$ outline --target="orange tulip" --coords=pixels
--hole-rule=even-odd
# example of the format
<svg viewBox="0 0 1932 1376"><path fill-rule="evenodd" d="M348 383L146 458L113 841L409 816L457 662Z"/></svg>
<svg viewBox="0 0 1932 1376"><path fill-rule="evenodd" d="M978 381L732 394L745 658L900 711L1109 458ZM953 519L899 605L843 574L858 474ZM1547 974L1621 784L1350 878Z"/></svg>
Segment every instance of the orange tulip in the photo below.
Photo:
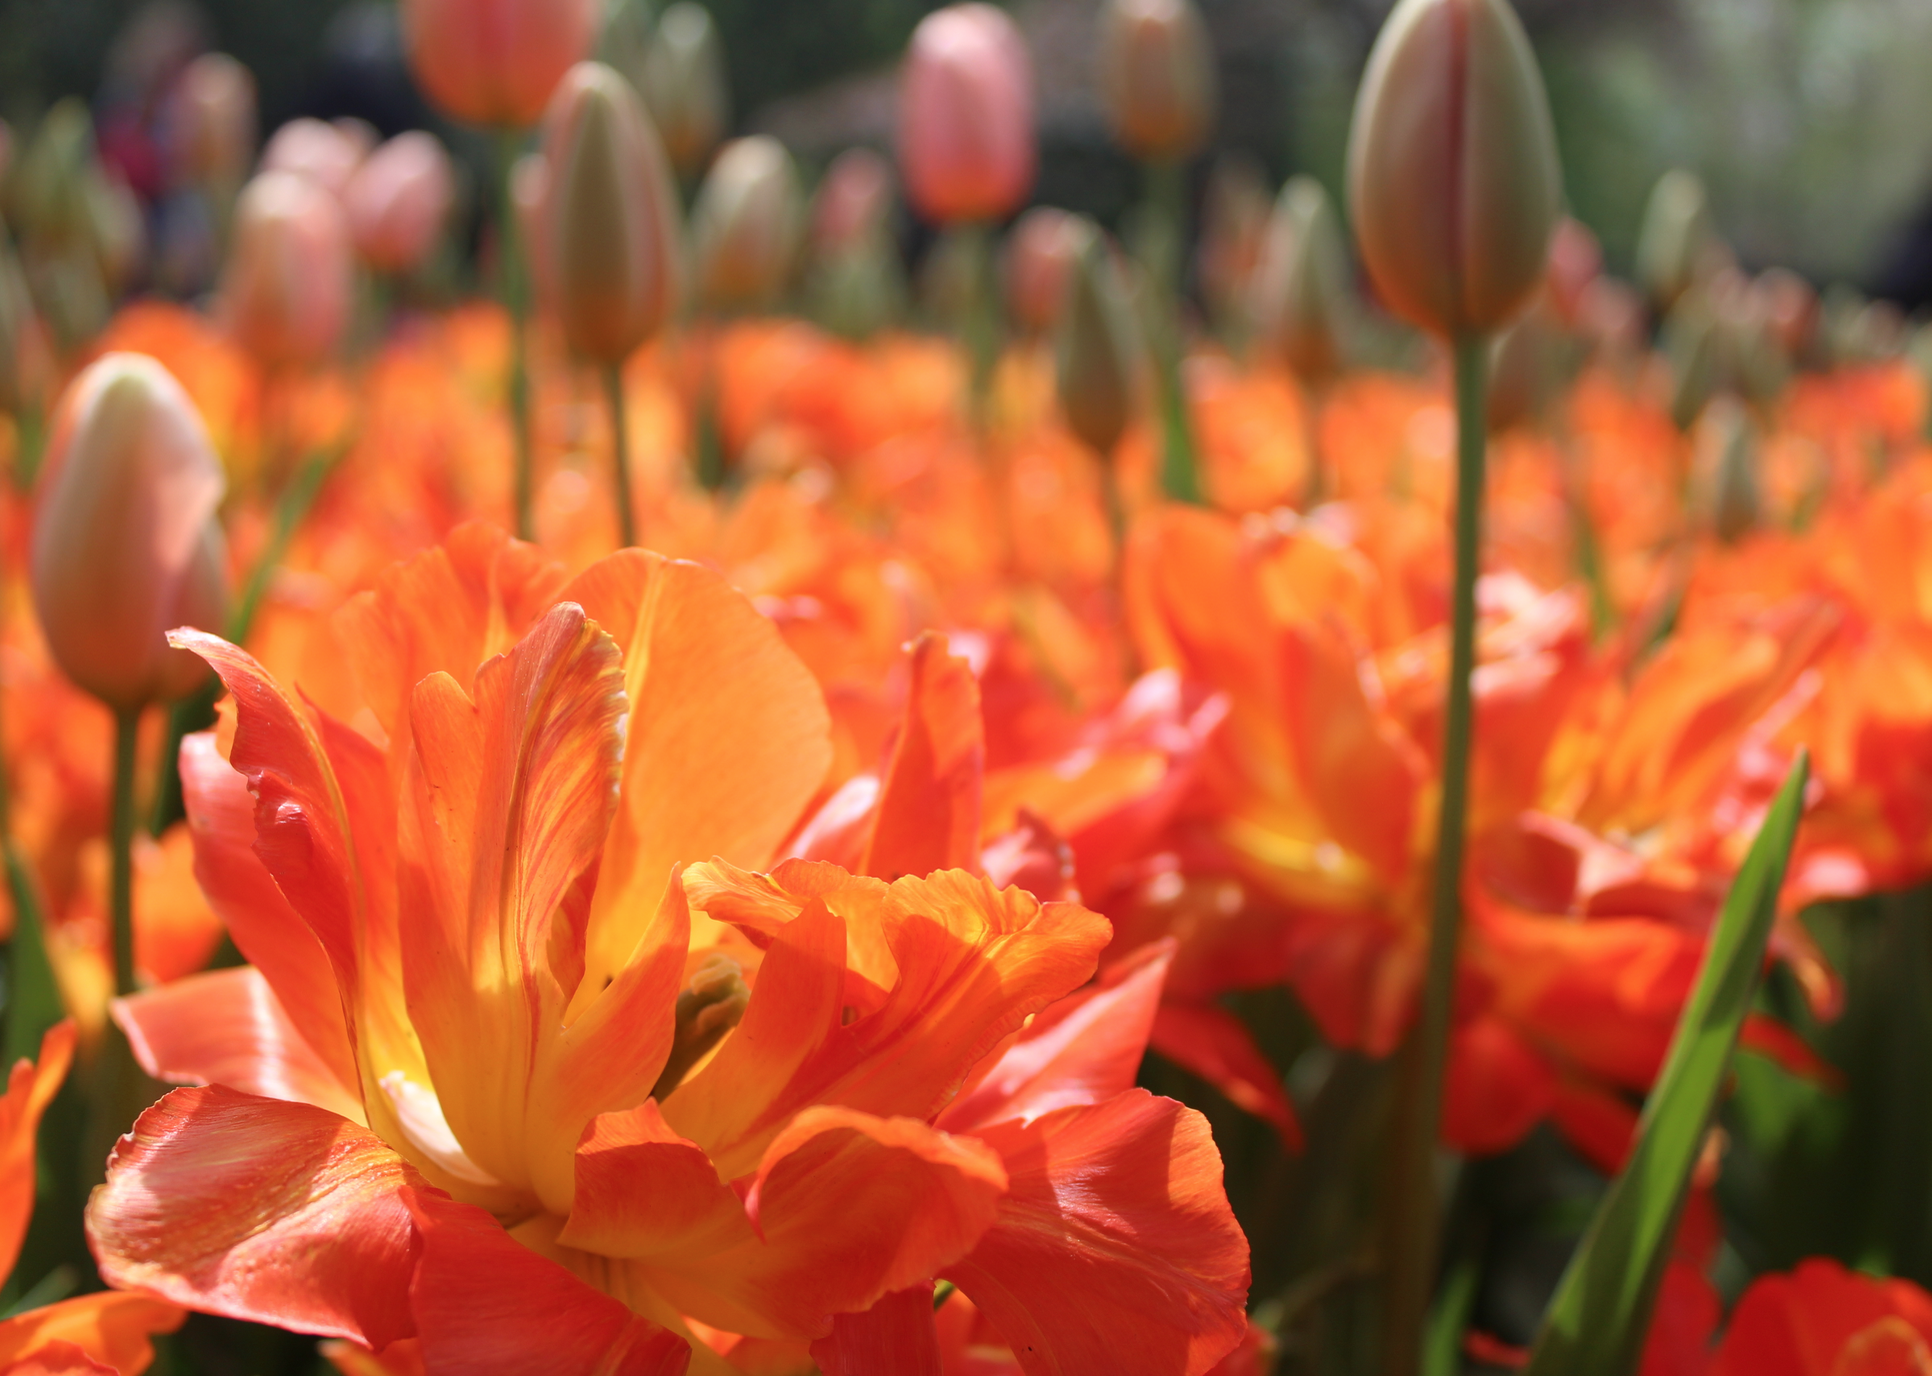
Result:
<svg viewBox="0 0 1932 1376"><path fill-rule="evenodd" d="M546 1362L566 1371L681 1372L696 1347L723 1355L749 1342L826 1370L899 1334L930 1347L935 1276L970 1294L1033 1372L1114 1369L1131 1360L1199 1376L1244 1336L1245 1249L1221 1194L1218 1159L1200 1117L1130 1087L1162 967L1085 992L1107 924L1073 902L1043 902L963 869L886 881L802 861L760 873L818 788L830 755L823 699L773 626L713 572L629 549L567 582L531 549L471 526L348 604L336 621L384 744L292 697L244 653L210 636L188 637L225 675L239 707L229 760L209 735L183 750L203 883L255 968L217 972L123 1001L119 1011L151 1068L213 1085L175 1092L141 1118L89 1209L89 1230L105 1275L190 1305L351 1340L373 1352L408 1341L431 1371ZM918 866L933 849L929 833L893 846Z"/></svg>
<svg viewBox="0 0 1932 1376"><path fill-rule="evenodd" d="M1004 12L984 2L953 5L928 15L914 32L900 80L899 157L912 205L928 219L947 224L998 219L1018 208L1033 183L1036 160L1032 63L1020 33Z"/></svg>
<svg viewBox="0 0 1932 1376"><path fill-rule="evenodd" d="M1800 1263L1791 1273L1761 1276L1751 1284L1733 1310L1730 1326L1706 1370L1709 1376L1897 1376L1932 1369L1932 1296L1908 1280L1884 1280L1850 1272L1833 1259L1815 1258Z"/></svg>
<svg viewBox="0 0 1932 1376"><path fill-rule="evenodd" d="M267 172L250 181L238 202L234 231L234 247L221 287L221 311L237 341L260 361L272 367L314 364L326 358L337 346L348 323L352 292L353 267L348 226L337 198L314 181L292 172Z"/></svg>
<svg viewBox="0 0 1932 1376"><path fill-rule="evenodd" d="M404 38L412 71L432 103L449 116L474 124L521 128L536 122L564 74L587 55L596 37L600 8L597 0L406 0L401 9Z"/></svg>
<svg viewBox="0 0 1932 1376"><path fill-rule="evenodd" d="M384 143L356 170L343 195L352 240L363 259L377 270L394 273L406 272L420 265L435 247L450 210L454 194L454 176L448 155L433 135L413 130Z"/></svg>
<svg viewBox="0 0 1932 1376"><path fill-rule="evenodd" d="M226 483L197 411L177 382L155 360L134 354L108 354L70 383L56 411L39 484L30 556L30 575L36 611L53 657L74 682L115 708L125 710L190 693L206 676L193 657L169 648L164 635L176 626L221 626L226 602L225 546L215 514Z"/></svg>

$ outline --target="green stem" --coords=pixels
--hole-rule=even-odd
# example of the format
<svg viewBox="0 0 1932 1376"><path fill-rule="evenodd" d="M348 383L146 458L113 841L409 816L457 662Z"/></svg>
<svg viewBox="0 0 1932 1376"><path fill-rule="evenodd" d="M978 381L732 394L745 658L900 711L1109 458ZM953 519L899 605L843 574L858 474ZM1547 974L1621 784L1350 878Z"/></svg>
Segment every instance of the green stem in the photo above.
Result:
<svg viewBox="0 0 1932 1376"><path fill-rule="evenodd" d="M629 442L626 407L621 364L613 362L603 365L603 378L608 406L613 445L615 495L618 514L621 545L626 548L638 545L631 484Z"/></svg>
<svg viewBox="0 0 1932 1376"><path fill-rule="evenodd" d="M1153 286L1148 313L1152 350L1156 363L1162 436L1162 489L1171 500L1202 504L1196 450L1186 403L1183 377L1184 345L1181 298L1181 271L1186 195L1185 166L1179 162L1148 163L1146 170L1148 193L1140 255Z"/></svg>
<svg viewBox="0 0 1932 1376"><path fill-rule="evenodd" d="M115 988L117 995L125 996L135 991L132 873L132 851L135 828L135 775L140 707L116 709L111 826L111 917Z"/></svg>
<svg viewBox="0 0 1932 1376"><path fill-rule="evenodd" d="M723 439L720 421L715 338L701 341L701 374L694 418L694 435L697 475L700 485L707 491L715 493L723 488L726 480L726 468Z"/></svg>
<svg viewBox="0 0 1932 1376"><path fill-rule="evenodd" d="M990 422L992 386L999 350L999 309L993 264L992 227L981 221L960 228L968 278L964 330L970 365L970 407L974 428L984 431Z"/></svg>
<svg viewBox="0 0 1932 1376"><path fill-rule="evenodd" d="M511 328L509 397L514 443L514 501L517 538L528 541L535 540L533 509L533 447L527 349L528 304L521 243L512 186L514 170L519 153L520 131L505 129L498 132L496 146L497 219L499 242L499 287Z"/></svg>
<svg viewBox="0 0 1932 1376"><path fill-rule="evenodd" d="M1461 918L1460 903L1472 729L1471 681L1475 656L1476 614L1475 594L1479 560L1486 443L1486 347L1481 337L1464 337L1454 343L1458 429L1457 497L1454 518L1455 553L1451 650L1429 944L1420 1021L1414 1035L1412 1093L1397 1148L1397 1204L1387 1322L1390 1376L1412 1376L1418 1369L1423 1331L1436 1273L1440 1222L1433 1180L1450 1031Z"/></svg>

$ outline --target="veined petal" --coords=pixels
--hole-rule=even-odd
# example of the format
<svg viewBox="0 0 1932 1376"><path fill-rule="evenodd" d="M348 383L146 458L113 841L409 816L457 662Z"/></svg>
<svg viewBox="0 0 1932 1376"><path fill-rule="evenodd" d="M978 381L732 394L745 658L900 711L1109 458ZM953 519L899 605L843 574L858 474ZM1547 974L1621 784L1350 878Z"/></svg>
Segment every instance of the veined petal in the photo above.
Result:
<svg viewBox="0 0 1932 1376"><path fill-rule="evenodd" d="M318 1056L344 1085L357 1084L355 1053L344 1020L342 999L327 954L304 920L292 907L255 852L255 804L246 778L221 755L213 731L186 736L181 745L180 768L185 809L195 847L195 877L238 948L274 991L276 998Z"/></svg>
<svg viewBox="0 0 1932 1376"><path fill-rule="evenodd" d="M431 1195L418 1195L412 1202L423 1237L421 1260L409 1288L427 1376L472 1376L480 1371L499 1376L683 1376L691 1356L686 1340L649 1321L572 1274L568 1269L518 1243L484 1210Z"/></svg>
<svg viewBox="0 0 1932 1376"><path fill-rule="evenodd" d="M978 684L967 661L948 653L945 638L927 631L914 644L911 655L911 682L905 711L884 772L871 835L861 867L864 873L888 880L946 869L978 867L985 743Z"/></svg>
<svg viewBox="0 0 1932 1376"><path fill-rule="evenodd" d="M764 960L744 1021L711 1062L670 1096L664 1107L667 1122L708 1151L727 1180L748 1171L790 1116L811 1104L836 1104L883 1116L929 1117L945 1104L976 1062L1034 1013L1088 980L1111 930L1107 921L1072 903L1042 904L1019 890L999 890L982 877L951 871L893 882L876 908L861 905L842 916L838 891L809 901L800 917L783 927ZM892 983L872 1006L856 1006L846 995L848 931L851 949L881 940L891 956Z"/></svg>
<svg viewBox="0 0 1932 1376"><path fill-rule="evenodd" d="M347 1084L309 1045L259 971L245 966L199 974L113 1001L109 1008L146 1073L171 1083L220 1084L253 1096L311 1104L359 1124L365 1121L359 1089L352 1079Z"/></svg>
<svg viewBox="0 0 1932 1376"><path fill-rule="evenodd" d="M61 1085L72 1060L76 1034L73 1020L63 1020L44 1034L37 1063L20 1060L10 1070L5 1095L0 1100L0 1278L12 1272L33 1210L37 1179L35 1160L36 1135L41 1117Z"/></svg>
<svg viewBox="0 0 1932 1376"><path fill-rule="evenodd" d="M821 785L831 758L829 718L817 683L771 622L717 574L699 566L627 549L585 570L563 593L615 637L624 654L624 685L630 705L620 809L603 858L589 929L584 987L593 988L630 962L675 865L720 856L735 864L762 867Z"/></svg>
<svg viewBox="0 0 1932 1376"><path fill-rule="evenodd" d="M685 1254L668 1265L637 1264L641 1276L682 1311L728 1331L775 1337L820 1337L828 1334L834 1314L866 1311L885 1294L919 1283L970 1250L992 1222L1007 1179L998 1157L975 1139L949 1136L911 1119L882 1119L849 1110L819 1107L803 1111L770 1146L745 1199L744 1211L757 1233L708 1256Z"/></svg>
<svg viewBox="0 0 1932 1376"><path fill-rule="evenodd" d="M102 1291L22 1313L0 1323L0 1364L31 1363L38 1356L48 1372L90 1371L86 1365L57 1366L48 1348L65 1348L101 1364L99 1368L129 1376L146 1369L153 1359L151 1335L176 1331L187 1312L176 1305L149 1295ZM34 1370L33 1365L4 1365L0 1370L25 1373Z"/></svg>
<svg viewBox="0 0 1932 1376"><path fill-rule="evenodd" d="M1006 1163L1011 1184L997 1221L966 1260L945 1270L1006 1338L1027 1376L1075 1376L1103 1370L1201 1376L1240 1341L1246 1330L1247 1246L1226 1202L1219 1158L1204 1118L1174 1102L1133 1090L1103 1104L1062 1110L1027 1125L1003 1125L981 1135Z"/></svg>
<svg viewBox="0 0 1932 1376"><path fill-rule="evenodd" d="M755 1241L757 1236L738 1194L722 1180L701 1149L669 1129L655 1101L648 1100L635 1109L602 1115L589 1126L577 1151L575 1208L557 1240L562 1245L610 1257L675 1265L681 1257L709 1255Z"/></svg>
<svg viewBox="0 0 1932 1376"><path fill-rule="evenodd" d="M569 993L558 982L559 951L581 937L553 922L569 889L597 858L613 813L623 699L617 646L577 607L567 603L554 607L513 651L486 664L476 675L474 701L446 674L433 674L416 686L412 711L414 749L404 794L400 891L412 920L402 934L410 1013L443 1114L469 1157L493 1178L520 1189L530 1185L524 1130L532 1067L540 1040L560 1023Z"/></svg>
<svg viewBox="0 0 1932 1376"><path fill-rule="evenodd" d="M87 1209L87 1233L104 1279L116 1287L141 1288L194 1309L382 1347L413 1332L405 1294L419 1244L407 1203L425 1184L400 1156L363 1128L316 1107L246 1095L219 1086L174 1091L143 1114L109 1159L106 1183L96 1189Z"/></svg>
<svg viewBox="0 0 1932 1376"><path fill-rule="evenodd" d="M811 1345L824 1376L941 1376L941 1358L934 1316L932 1285L924 1284L889 1293L863 1314L841 1314L834 1318L832 1335Z"/></svg>
<svg viewBox="0 0 1932 1376"><path fill-rule="evenodd" d="M957 1133L1012 1119L1031 1120L1058 1109L1108 1100L1133 1086L1152 1029L1176 943L1169 939L1149 946L1138 957L1107 970L1100 981L1062 999L1036 1016L1004 1051L939 1116L935 1125Z"/></svg>

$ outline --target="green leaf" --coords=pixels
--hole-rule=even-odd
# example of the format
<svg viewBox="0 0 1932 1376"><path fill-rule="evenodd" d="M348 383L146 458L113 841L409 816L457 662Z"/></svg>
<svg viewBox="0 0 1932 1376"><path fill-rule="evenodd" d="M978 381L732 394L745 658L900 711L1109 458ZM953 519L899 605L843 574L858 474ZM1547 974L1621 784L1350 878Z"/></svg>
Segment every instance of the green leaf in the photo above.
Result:
<svg viewBox="0 0 1932 1376"><path fill-rule="evenodd" d="M1808 776L1808 756L1801 752L1772 806L1723 905L1695 987L1683 1011L1661 1074L1645 1108L1630 1159L1607 1193L1554 1296L1525 1376L1629 1376L1638 1369L1652 1313L1689 1186L1742 1026L1756 993Z"/></svg>
<svg viewBox="0 0 1932 1376"><path fill-rule="evenodd" d="M36 878L11 838L0 838L0 853L15 914L15 931L10 945L3 1069L21 1059L37 1058L43 1034L65 1015L45 946L43 910Z"/></svg>

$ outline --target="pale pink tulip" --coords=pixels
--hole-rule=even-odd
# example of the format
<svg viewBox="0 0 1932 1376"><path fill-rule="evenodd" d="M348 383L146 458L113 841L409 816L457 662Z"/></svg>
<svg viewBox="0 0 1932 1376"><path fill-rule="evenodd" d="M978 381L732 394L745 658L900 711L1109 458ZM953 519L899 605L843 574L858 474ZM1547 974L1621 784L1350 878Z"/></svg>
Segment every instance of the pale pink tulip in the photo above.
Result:
<svg viewBox="0 0 1932 1376"><path fill-rule="evenodd" d="M909 197L919 213L942 225L1000 219L1021 206L1033 184L1037 162L1032 64L1020 32L1005 13L989 4L969 2L930 13L915 30L902 74L900 94L899 155Z"/></svg>
<svg viewBox="0 0 1932 1376"><path fill-rule="evenodd" d="M353 241L364 261L381 272L402 273L418 267L435 247L449 213L454 194L454 176L448 155L435 137L419 130L403 134L382 145L364 162L350 182L343 199Z"/></svg>

